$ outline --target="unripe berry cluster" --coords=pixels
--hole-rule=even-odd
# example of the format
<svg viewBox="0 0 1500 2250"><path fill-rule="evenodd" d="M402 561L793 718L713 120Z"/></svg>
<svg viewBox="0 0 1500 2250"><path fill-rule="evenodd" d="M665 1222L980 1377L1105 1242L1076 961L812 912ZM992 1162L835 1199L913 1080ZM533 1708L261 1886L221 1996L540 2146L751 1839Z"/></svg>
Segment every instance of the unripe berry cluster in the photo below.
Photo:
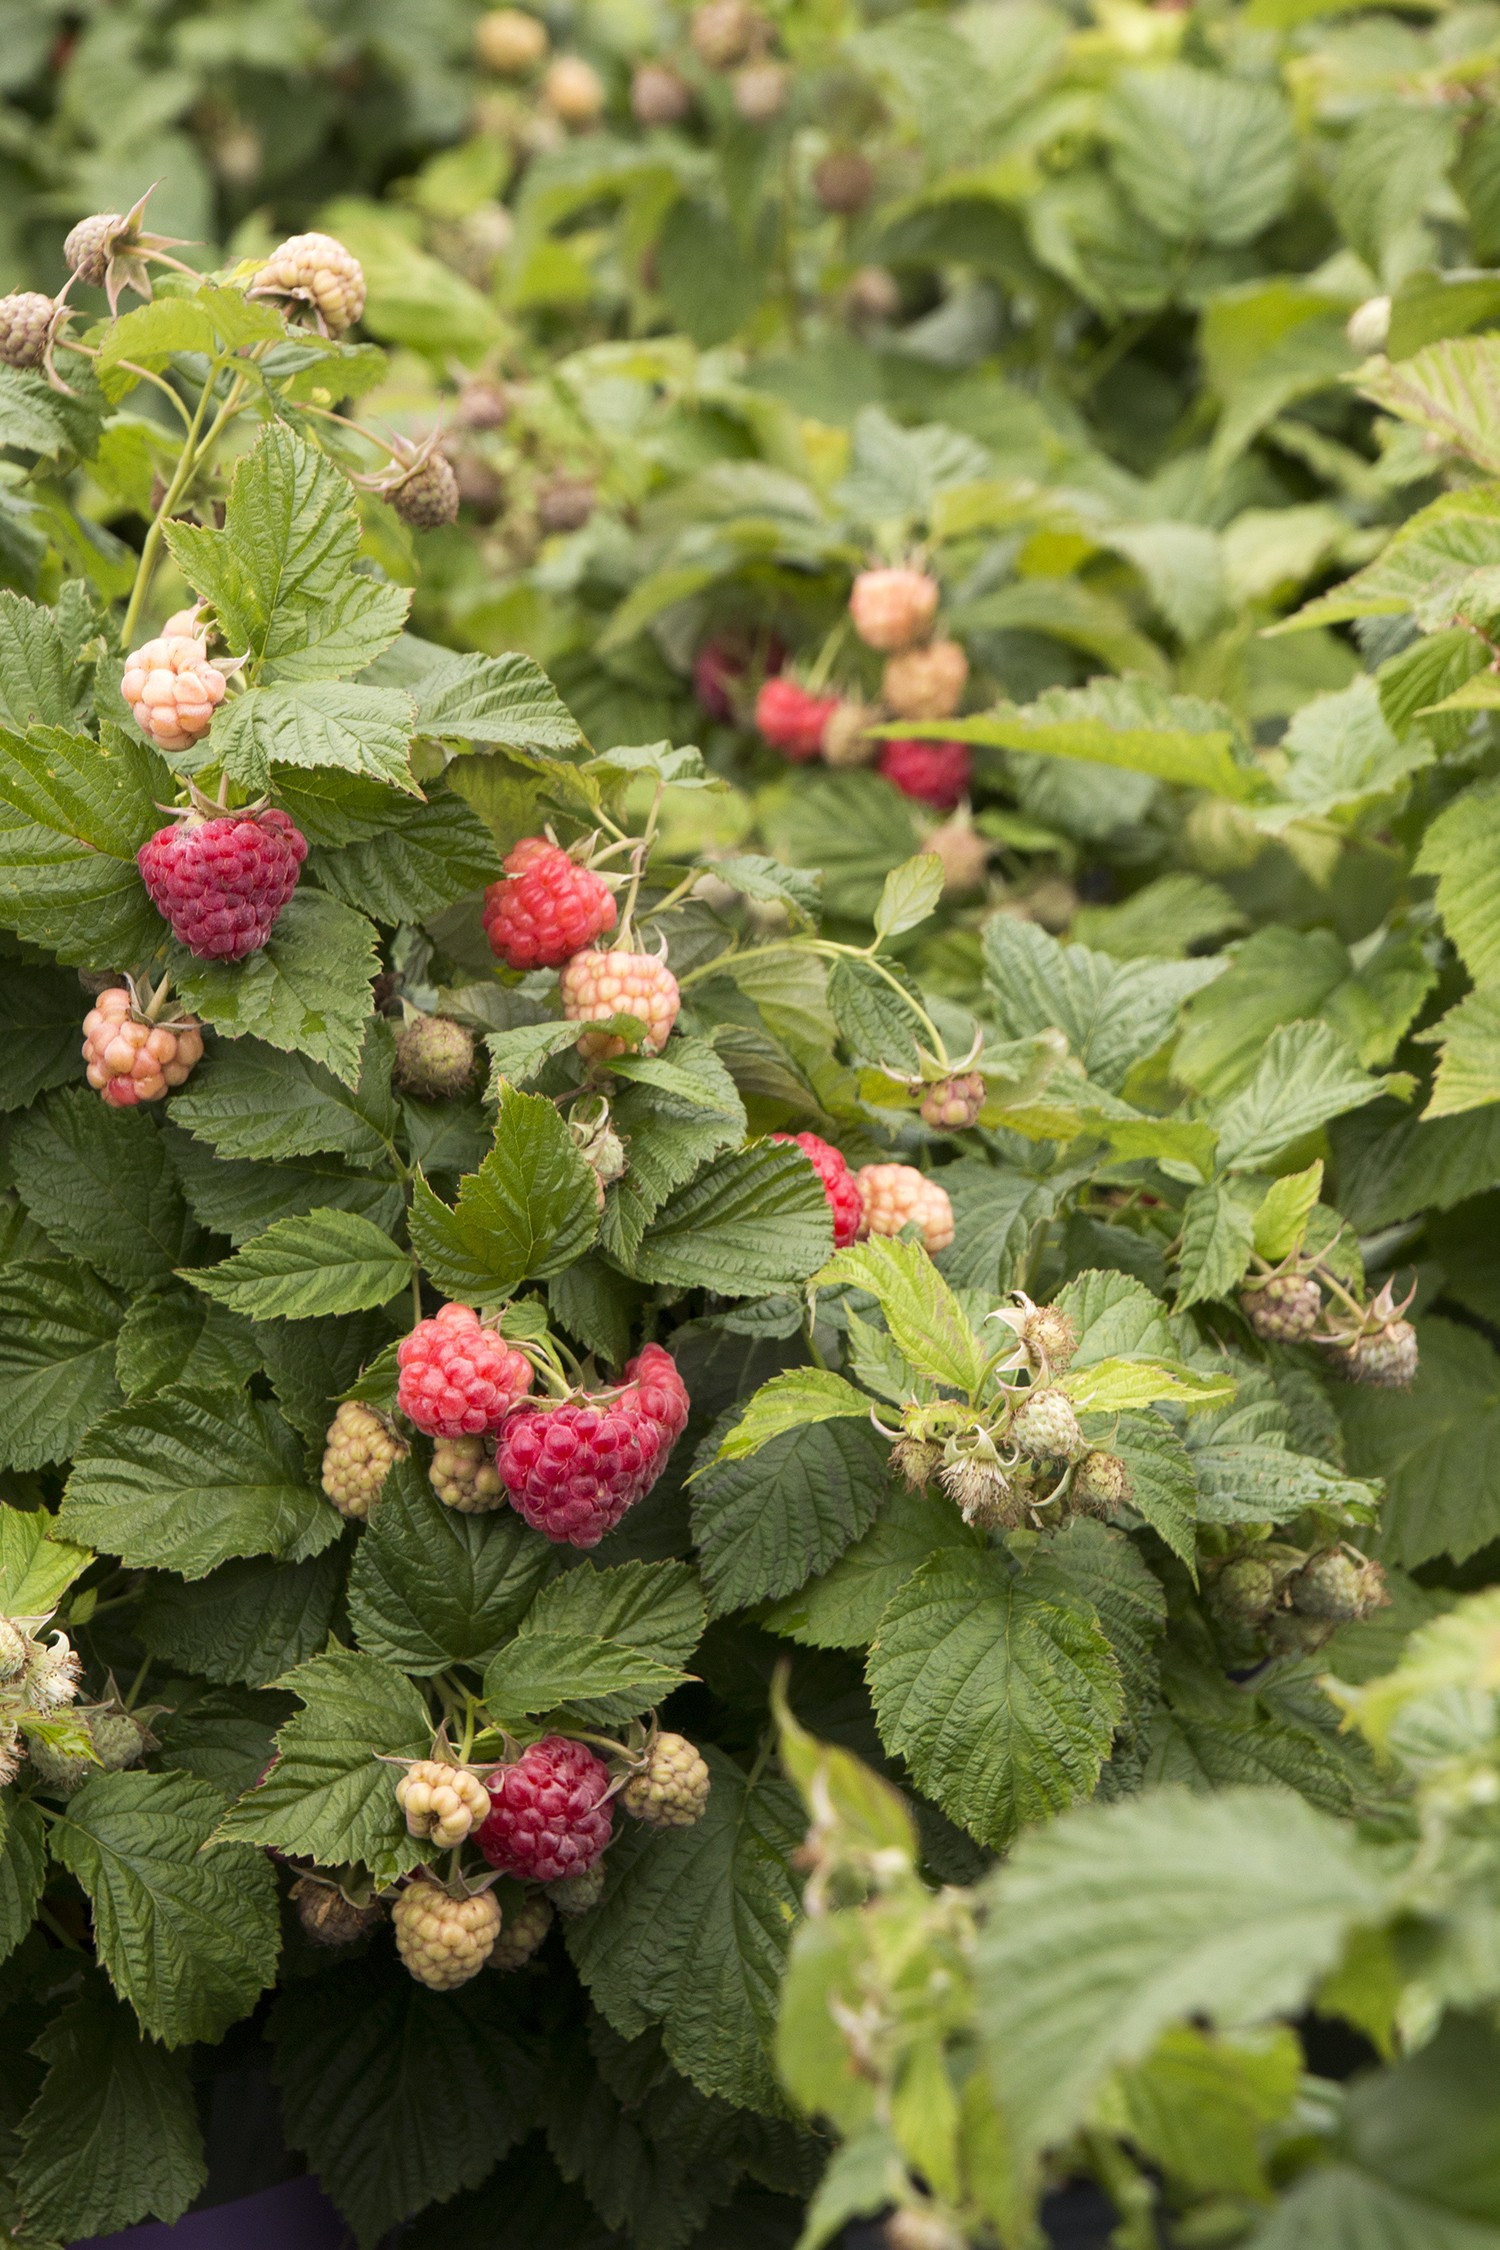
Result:
<svg viewBox="0 0 1500 2250"><path fill-rule="evenodd" d="M895 1236L908 1224L919 1226L924 1246L932 1256L949 1247L954 1240L955 1225L951 1199L938 1181L907 1165L888 1163L862 1166L855 1176L862 1203L861 1235Z"/></svg>
<svg viewBox="0 0 1500 2250"><path fill-rule="evenodd" d="M84 1020L83 1054L88 1082L111 1106L128 1107L163 1099L169 1089L182 1085L203 1055L204 1047L201 1025L189 1017L166 1023L153 1023L137 1009L130 990L114 986L100 993Z"/></svg>

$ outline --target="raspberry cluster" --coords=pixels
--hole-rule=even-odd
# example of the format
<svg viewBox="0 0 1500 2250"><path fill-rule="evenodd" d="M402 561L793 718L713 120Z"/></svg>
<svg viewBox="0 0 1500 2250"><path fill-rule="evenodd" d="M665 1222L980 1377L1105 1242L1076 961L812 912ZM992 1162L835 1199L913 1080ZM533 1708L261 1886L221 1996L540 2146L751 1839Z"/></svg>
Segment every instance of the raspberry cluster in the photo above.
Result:
<svg viewBox="0 0 1500 2250"><path fill-rule="evenodd" d="M665 962L647 954L589 951L577 952L566 964L559 983L564 1019L581 1023L604 1022L617 1015L631 1015L646 1027L639 1043L644 1053L657 1054L665 1047L677 1017L681 1001L677 982ZM612 1033L584 1032L577 1042L579 1052L591 1059L610 1059L627 1052L627 1039Z"/></svg>
<svg viewBox="0 0 1500 2250"><path fill-rule="evenodd" d="M383 1919L384 1908L375 1900L362 1904L349 1899L337 1885L313 1875L302 1875L292 1885L289 1895L305 1935L316 1945L335 1948L353 1944Z"/></svg>
<svg viewBox="0 0 1500 2250"><path fill-rule="evenodd" d="M815 761L823 750L826 727L839 706L838 696L817 696L785 675L766 679L758 693L755 711L756 726L769 746L781 752L792 763Z"/></svg>
<svg viewBox="0 0 1500 2250"><path fill-rule="evenodd" d="M865 570L855 577L849 600L849 611L859 638L869 647L886 653L904 649L925 636L937 611L940 590L935 578L908 565Z"/></svg>
<svg viewBox="0 0 1500 2250"><path fill-rule="evenodd" d="M350 252L333 237L315 231L292 236L281 243L261 266L255 277L253 294L280 297L308 306L326 332L337 335L355 324L363 314L366 292L362 268Z"/></svg>
<svg viewBox="0 0 1500 2250"><path fill-rule="evenodd" d="M53 298L34 291L22 291L0 297L0 363L19 369L33 369L43 364L56 308Z"/></svg>
<svg viewBox="0 0 1500 2250"><path fill-rule="evenodd" d="M425 452L381 486L382 493L402 521L417 530L431 530L456 522L460 505L460 489L454 469L443 453L435 449Z"/></svg>
<svg viewBox="0 0 1500 2250"><path fill-rule="evenodd" d="M1373 1333L1360 1336L1334 1357L1334 1367L1349 1380L1369 1387L1408 1388L1416 1375L1419 1362L1419 1340L1414 1326L1404 1319L1393 1319Z"/></svg>
<svg viewBox="0 0 1500 2250"><path fill-rule="evenodd" d="M530 1746L517 1761L497 1769L488 1782L490 1810L476 1837L484 1857L493 1866L521 1878L550 1883L588 1872L603 1854L612 1834L612 1781L609 1768L583 1742L553 1734Z"/></svg>
<svg viewBox="0 0 1500 2250"><path fill-rule="evenodd" d="M1317 1327L1322 1309L1322 1290L1312 1275L1276 1274L1242 1292L1239 1305L1256 1335L1269 1342L1294 1343L1310 1337Z"/></svg>
<svg viewBox="0 0 1500 2250"><path fill-rule="evenodd" d="M949 1247L954 1239L955 1225L950 1197L940 1183L910 1166L888 1163L863 1166L855 1175L863 1210L861 1235L894 1236L912 1222L920 1227L925 1248L932 1256Z"/></svg>
<svg viewBox="0 0 1500 2250"><path fill-rule="evenodd" d="M654 1485L688 1417L688 1396L669 1353L650 1344L626 1366L624 1384L613 1393L524 1407L509 1418L497 1439L496 1468L512 1504L527 1523L553 1541L587 1549L595 1546Z"/></svg>
<svg viewBox="0 0 1500 2250"><path fill-rule="evenodd" d="M488 1816L490 1805L485 1786L474 1774L445 1761L428 1759L414 1762L396 1784L396 1796L411 1836L431 1840L439 1849L451 1849L462 1843Z"/></svg>
<svg viewBox="0 0 1500 2250"><path fill-rule="evenodd" d="M973 1125L982 1111L986 1095L986 1085L982 1074L975 1072L962 1074L934 1083L926 1089L920 1107L920 1115L925 1122L937 1130L957 1131Z"/></svg>
<svg viewBox="0 0 1500 2250"><path fill-rule="evenodd" d="M560 966L592 945L597 936L614 927L617 917L616 900L604 880L546 837L526 837L502 861L506 876L486 890L482 920L492 952L512 968L521 971Z"/></svg>
<svg viewBox="0 0 1500 2250"><path fill-rule="evenodd" d="M454 1099L468 1088L474 1078L476 1050L473 1034L449 1017L418 1014L405 1024L397 1037L392 1080L399 1090L422 1100Z"/></svg>
<svg viewBox="0 0 1500 2250"><path fill-rule="evenodd" d="M877 769L907 797L945 813L952 813L968 793L973 765L969 745L959 742L899 738L885 741L881 749Z"/></svg>
<svg viewBox="0 0 1500 2250"><path fill-rule="evenodd" d="M433 1990L455 1990L479 1972L489 1958L501 1928L500 1905L488 1890L471 1897L455 1896L427 1876L419 1875L397 1897L392 1912L398 1955L413 1977Z"/></svg>
<svg viewBox="0 0 1500 2250"><path fill-rule="evenodd" d="M816 1134L805 1132L795 1135L779 1133L771 1135L773 1141L798 1147L808 1157L822 1184L832 1217L835 1249L846 1247L857 1239L861 1228L863 1207L859 1185L841 1152Z"/></svg>
<svg viewBox="0 0 1500 2250"><path fill-rule="evenodd" d="M704 1816L710 1792L710 1776L707 1764L693 1744L679 1734L661 1732L651 1744L642 1767L630 1776L621 1794L622 1809L649 1826L663 1828L684 1828L693 1826Z"/></svg>
<svg viewBox="0 0 1500 2250"><path fill-rule="evenodd" d="M1085 1451L1085 1441L1072 1403L1062 1391L1051 1387L1035 1387L1027 1392L1014 1412L1010 1425L1010 1437L1029 1458L1038 1461L1075 1458Z"/></svg>
<svg viewBox="0 0 1500 2250"><path fill-rule="evenodd" d="M83 1049L88 1083L112 1106L127 1107L162 1099L169 1089L183 1084L204 1052L202 1029L191 1017L162 1024L153 1023L138 1011L130 990L115 986L100 993L84 1020Z"/></svg>
<svg viewBox="0 0 1500 2250"><path fill-rule="evenodd" d="M341 1403L327 1432L321 1472L322 1490L339 1513L349 1520L366 1520L392 1467L407 1456L408 1448L381 1414L357 1400Z"/></svg>
<svg viewBox="0 0 1500 2250"><path fill-rule="evenodd" d="M198 958L237 961L266 945L279 916L296 887L308 844L287 815L276 806L208 818L195 813L155 833L136 856L148 894L179 940Z"/></svg>
<svg viewBox="0 0 1500 2250"><path fill-rule="evenodd" d="M193 634L165 632L128 655L120 690L138 726L162 751L184 751L204 736L226 692L225 674L209 660L205 641Z"/></svg>
<svg viewBox="0 0 1500 2250"><path fill-rule="evenodd" d="M437 1438L454 1439L495 1431L532 1385L533 1369L525 1356L481 1323L474 1309L453 1302L415 1326L398 1346L398 1405L419 1430Z"/></svg>

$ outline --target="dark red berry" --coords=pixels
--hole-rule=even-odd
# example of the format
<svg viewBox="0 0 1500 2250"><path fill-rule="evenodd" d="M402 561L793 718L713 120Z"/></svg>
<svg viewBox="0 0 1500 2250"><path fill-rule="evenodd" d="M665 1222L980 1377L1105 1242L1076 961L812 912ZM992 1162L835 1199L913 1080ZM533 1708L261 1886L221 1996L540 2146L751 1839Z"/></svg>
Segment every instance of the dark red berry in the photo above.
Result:
<svg viewBox="0 0 1500 2250"><path fill-rule="evenodd" d="M841 1152L811 1131L794 1135L778 1133L771 1136L774 1141L798 1146L808 1158L822 1183L832 1218L835 1250L854 1243L859 1233L863 1211L861 1195L855 1178Z"/></svg>
<svg viewBox="0 0 1500 2250"><path fill-rule="evenodd" d="M971 754L967 743L916 739L896 739L885 742L879 758L879 771L908 797L944 812L952 812L968 793L971 771Z"/></svg>
<svg viewBox="0 0 1500 2250"><path fill-rule="evenodd" d="M266 945L279 915L295 889L308 844L284 811L274 806L260 810L206 818L196 815L160 830L141 847L136 857L147 891L177 937L198 958L238 960Z"/></svg>
<svg viewBox="0 0 1500 2250"><path fill-rule="evenodd" d="M595 1546L654 1485L687 1418L688 1398L672 1359L661 1347L648 1345L627 1367L625 1385L614 1393L527 1406L507 1420L496 1444L496 1469L514 1507L527 1523L553 1541L587 1549Z"/></svg>
<svg viewBox="0 0 1500 2250"><path fill-rule="evenodd" d="M529 837L517 844L503 861L507 877L487 888L482 918L492 952L517 971L558 966L591 945L596 937L614 926L618 915L614 896L601 877L574 861L564 849L545 838Z"/></svg>
<svg viewBox="0 0 1500 2250"><path fill-rule="evenodd" d="M520 1878L550 1883L585 1873L596 1864L611 1838L612 1824L611 1776L609 1768L584 1743L554 1734L529 1747L518 1760L494 1772L487 1783L492 1808L476 1836L483 1856L491 1865Z"/></svg>

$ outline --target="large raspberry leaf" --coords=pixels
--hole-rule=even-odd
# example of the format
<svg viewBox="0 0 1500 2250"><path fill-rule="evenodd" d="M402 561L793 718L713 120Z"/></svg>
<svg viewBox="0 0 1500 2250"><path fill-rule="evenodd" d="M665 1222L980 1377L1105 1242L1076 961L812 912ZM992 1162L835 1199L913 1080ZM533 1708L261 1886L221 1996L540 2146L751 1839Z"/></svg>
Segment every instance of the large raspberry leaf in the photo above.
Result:
<svg viewBox="0 0 1500 2250"><path fill-rule="evenodd" d="M507 1298L524 1279L559 1273L587 1249L597 1232L595 1177L550 1101L502 1086L493 1148L478 1171L461 1180L456 1208L449 1208L418 1174L411 1213L412 1240L425 1269L445 1295L472 1304L491 1304Z"/></svg>
<svg viewBox="0 0 1500 2250"><path fill-rule="evenodd" d="M292 1561L317 1553L339 1535L339 1521L310 1482L303 1442L269 1404L233 1391L167 1389L155 1398L112 1410L95 1422L76 1454L58 1525L64 1535L118 1556L133 1567L171 1569L186 1577L200 1577L232 1557L271 1552Z"/></svg>
<svg viewBox="0 0 1500 2250"><path fill-rule="evenodd" d="M633 1823L617 1837L607 1857L608 1881L602 1905L567 1929L569 1951L598 2008L621 2035L633 2039L655 2022L673 2064L701 2090L754 2109L776 2112L782 2104L770 2058L779 1986L797 1909L798 1885L790 1863L803 1838L805 1819L797 1794L782 1780L765 1776L752 1784L743 1769L715 1749L707 1748L712 1785L705 1816L693 1829L653 1833Z"/></svg>
<svg viewBox="0 0 1500 2250"><path fill-rule="evenodd" d="M411 1255L397 1246L383 1229L353 1212L318 1208L306 1214L280 1219L218 1266L190 1270L192 1285L253 1321L303 1319L378 1308L412 1283Z"/></svg>
<svg viewBox="0 0 1500 2250"><path fill-rule="evenodd" d="M87 1550L53 1537L53 1519L45 1509L28 1510L9 1504L0 1513L0 1614L12 1618L49 1615L64 1593L93 1559Z"/></svg>
<svg viewBox="0 0 1500 2250"><path fill-rule="evenodd" d="M24 735L0 731L0 923L68 964L100 969L150 958L160 936L160 920L141 886L135 855L140 845L160 824L159 803L171 801L172 780L164 761L143 743L107 726L102 743L57 727L34 726Z"/></svg>
<svg viewBox="0 0 1500 2250"><path fill-rule="evenodd" d="M1238 1171L1262 1169L1286 1147L1335 1117L1374 1101L1384 1092L1407 1082L1371 1076L1361 1069L1345 1040L1325 1022L1301 1022L1283 1025L1273 1033L1249 1082L1232 1099L1216 1108L1212 1120L1219 1134L1219 1162Z"/></svg>
<svg viewBox="0 0 1500 2250"><path fill-rule="evenodd" d="M240 1161L215 1155L212 1149L177 1132L169 1122L163 1134L189 1207L201 1225L227 1237L236 1248L253 1241L278 1222L315 1212L354 1213L388 1236L396 1234L402 1220L403 1198L398 1180L355 1170L334 1154L256 1162Z"/></svg>
<svg viewBox="0 0 1500 2250"><path fill-rule="evenodd" d="M185 1773L118 1772L90 1777L51 1826L52 1853L75 1875L91 1901L95 1944L116 1991L133 2006L144 2031L169 2046L220 2038L229 2025L251 2011L261 1991L274 1980L279 1937L275 1876L265 1855L227 1848L206 1853L203 1847L226 1813L226 1800L210 1784Z"/></svg>
<svg viewBox="0 0 1500 2250"><path fill-rule="evenodd" d="M522 1718L564 1706L575 1707L591 1726L613 1725L633 1717L663 1699L690 1676L683 1669L697 1647L705 1621L703 1600L692 1571L685 1564L630 1562L603 1571L584 1563L542 1590L522 1620L518 1631L491 1661L485 1676L485 1701L501 1721Z"/></svg>
<svg viewBox="0 0 1500 2250"><path fill-rule="evenodd" d="M1237 1788L1210 1797L1163 1789L1113 1805L1084 1808L1024 1839L991 1884L979 1960L979 2022L996 2084L1023 2149L1056 2142L1080 2118L1108 2070L1148 2053L1162 2029L1193 2014L1232 2024L1296 2009L1340 1954L1349 1928L1385 1918L1394 1873L1346 1826L1282 1791Z"/></svg>
<svg viewBox="0 0 1500 2250"><path fill-rule="evenodd" d="M157 1121L142 1111L114 1111L83 1086L50 1094L15 1123L9 1140L12 1173L29 1213L60 1249L85 1262L118 1287L137 1289L161 1284L192 1251L199 1237L182 1198Z"/></svg>
<svg viewBox="0 0 1500 2250"><path fill-rule="evenodd" d="M723 1431L716 1429L705 1443L701 1457L707 1464L692 1482L693 1531L715 1615L787 1594L827 1569L870 1528L889 1489L888 1445L868 1424L869 1400L863 1399L859 1421L838 1419L777 1434L750 1458L715 1462L714 1451Z"/></svg>
<svg viewBox="0 0 1500 2250"><path fill-rule="evenodd" d="M19 2127L23 2148L15 2175L16 2190L41 2238L78 2239L153 2215L172 2221L184 2212L203 2186L206 2166L188 2060L141 2036L131 2010L111 1997L101 1975L93 1975L70 2005L47 2024L36 2050L49 2067L42 2089Z"/></svg>
<svg viewBox="0 0 1500 2250"><path fill-rule="evenodd" d="M814 769L765 793L764 826L770 846L782 862L821 873L823 902L829 914L868 921L876 911L886 876L917 853L918 842L910 804L887 780L866 771L828 772Z"/></svg>
<svg viewBox="0 0 1500 2250"><path fill-rule="evenodd" d="M483 1974L451 1994L426 1992L382 1949L285 1988L274 2008L271 2027L289 2137L307 2156L368 2250L409 2214L484 2180L500 2157L532 2130L537 2118L541 2079L540 2058L519 2021L515 1980ZM495 2240L500 2206L490 2204L479 2240Z"/></svg>
<svg viewBox="0 0 1500 2250"><path fill-rule="evenodd" d="M277 1683L297 1695L305 1707L278 1731L276 1763L222 1820L218 1838L264 1845L331 1866L361 1860L383 1881L390 1881L428 1855L408 1834L395 1794L395 1774L381 1757L414 1758L429 1753L432 1731L426 1705L405 1676L371 1655L338 1650L301 1665Z"/></svg>
<svg viewBox="0 0 1500 2250"><path fill-rule="evenodd" d="M71 728L88 705L90 686L88 668L76 662L81 639L67 628L78 609L75 602L68 616L28 600L8 588L0 593L0 725L22 732L32 723ZM95 627L92 615L81 638L86 640ZM82 605L87 616L87 596Z"/></svg>
<svg viewBox="0 0 1500 2250"><path fill-rule="evenodd" d="M1063 946L1035 924L997 915L986 925L983 936L988 1013L1004 1037L1021 1040L1054 1027L1062 1030L1091 1080L1117 1094L1132 1064L1152 1054L1168 1035L1181 1004L1222 972L1223 957L1182 961L1150 959L1123 962L1080 945Z"/></svg>
<svg viewBox="0 0 1500 2250"><path fill-rule="evenodd" d="M399 1123L399 1111L390 1089L394 1044L390 1027L382 1018L371 1018L364 1028L358 1079L348 1083L304 1054L282 1052L252 1036L219 1043L171 1104L171 1120L224 1157L279 1161L292 1156L334 1153L359 1166L380 1165L388 1160Z"/></svg>
<svg viewBox="0 0 1500 2250"><path fill-rule="evenodd" d="M0 1089L0 1110L7 1112L22 1108L48 1089L76 1079L80 1029L80 1006L77 979L68 972L40 965L25 967L8 961L4 985L0 989L0 1038L6 1058L6 1069Z"/></svg>
<svg viewBox="0 0 1500 2250"><path fill-rule="evenodd" d="M1461 1561L1500 1536L1500 1361L1489 1342L1472 1328L1431 1317L1419 1323L1420 1363L1410 1392L1349 1387L1337 1399L1352 1471L1387 1480L1380 1554L1410 1569L1446 1551Z"/></svg>
<svg viewBox="0 0 1500 2250"><path fill-rule="evenodd" d="M45 1883L47 1854L43 1816L38 1808L22 1798L0 1803L0 1961L7 1957L30 1931Z"/></svg>
<svg viewBox="0 0 1500 2250"><path fill-rule="evenodd" d="M678 1287L704 1286L726 1296L749 1297L800 1286L826 1260L832 1245L832 1226L823 1185L798 1148L759 1140L715 1163L672 1194L656 1212L632 1259L636 1278Z"/></svg>
<svg viewBox="0 0 1500 2250"><path fill-rule="evenodd" d="M501 874L500 856L490 831L460 796L430 783L426 802L386 796L379 833L349 841L340 848L314 850L309 868L323 888L383 923L418 922L469 898Z"/></svg>
<svg viewBox="0 0 1500 2250"><path fill-rule="evenodd" d="M303 887L286 904L265 947L234 963L198 959L177 943L170 948L174 982L186 1007L232 1039L249 1032L274 1047L304 1054L352 1087L359 1082L364 1035L371 1012L370 986L378 966L376 931L366 918L323 893Z"/></svg>
<svg viewBox="0 0 1500 2250"><path fill-rule="evenodd" d="M4 1388L5 1410L0 1420L0 1459L11 1468L32 1469L69 1458L94 1422L120 1400L114 1360L123 1309L120 1299L84 1267L59 1261L15 1262L0 1269L0 1384Z"/></svg>
<svg viewBox="0 0 1500 2250"><path fill-rule="evenodd" d="M496 1515L468 1515L444 1506L437 1498L421 1465L409 1460L393 1468L355 1557L347 1589L351 1620L361 1648L410 1673L429 1674L455 1663L482 1666L516 1625L555 1564L553 1549L508 1509Z"/></svg>
<svg viewBox="0 0 1500 2250"><path fill-rule="evenodd" d="M402 687L417 697L417 728L421 734L534 753L566 753L582 745L582 732L548 678L533 659L517 652L493 656L455 652L406 633L373 667L369 676L380 684Z"/></svg>
<svg viewBox="0 0 1500 2250"><path fill-rule="evenodd" d="M810 1647L863 1649L875 1638L884 1610L917 1569L933 1555L948 1549L967 1554L983 1548L985 1536L967 1527L955 1506L942 1495L911 1490L890 1482L872 1527L826 1570L762 1614L767 1629Z"/></svg>
<svg viewBox="0 0 1500 2250"><path fill-rule="evenodd" d="M328 768L364 775L415 796L417 789L408 761L415 714L411 698L398 692L342 680L315 680L252 688L229 704L211 730L213 759L249 791L260 793L270 787L273 767Z"/></svg>
<svg viewBox="0 0 1500 2250"><path fill-rule="evenodd" d="M875 1237L837 1252L816 1277L819 1287L847 1286L871 1294L879 1305L894 1344L916 1372L968 1395L976 1389L993 1346L983 1343L959 1300L920 1244L889 1237Z"/></svg>
<svg viewBox="0 0 1500 2250"><path fill-rule="evenodd" d="M1124 1707L1119 1668L1093 1607L1089 1602L1014 1575L1008 1557L991 1552L936 1555L896 1594L882 1618L866 1667L881 1738L892 1753L904 1757L919 1787L982 1843L999 1849L1032 1821L1045 1819L1093 1790Z"/></svg>
<svg viewBox="0 0 1500 2250"><path fill-rule="evenodd" d="M196 1582L187 1582L164 1571L146 1576L136 1621L144 1646L166 1662L218 1682L263 1687L315 1654L327 1641L336 1603L343 1593L343 1563L336 1548L307 1561L294 1563L259 1557L230 1561Z"/></svg>

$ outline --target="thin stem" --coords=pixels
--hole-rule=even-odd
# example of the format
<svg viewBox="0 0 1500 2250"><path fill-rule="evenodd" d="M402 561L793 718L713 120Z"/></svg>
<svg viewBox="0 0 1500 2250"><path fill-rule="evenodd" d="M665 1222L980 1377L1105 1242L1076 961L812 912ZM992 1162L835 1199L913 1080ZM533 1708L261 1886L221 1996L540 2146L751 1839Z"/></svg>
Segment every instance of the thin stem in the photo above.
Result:
<svg viewBox="0 0 1500 2250"><path fill-rule="evenodd" d="M149 1652L141 1663L124 1700L124 1708L129 1711L133 1708L149 1674L154 1659Z"/></svg>
<svg viewBox="0 0 1500 2250"><path fill-rule="evenodd" d="M645 867L655 837L665 785L658 779L644 831L636 846L632 867L631 879L620 920L620 928L622 939L627 937L631 928Z"/></svg>
<svg viewBox="0 0 1500 2250"><path fill-rule="evenodd" d="M227 396L200 443L200 435L212 397L215 382L225 363L216 359L209 372L192 417L178 465L147 532L121 634L121 646L129 648L155 569L167 521L190 485L198 469L242 399L245 387L243 376L236 375Z"/></svg>
<svg viewBox="0 0 1500 2250"><path fill-rule="evenodd" d="M413 1310L414 1323L420 1323L423 1317L422 1310L420 1269L415 1253L413 1254L410 1286Z"/></svg>

